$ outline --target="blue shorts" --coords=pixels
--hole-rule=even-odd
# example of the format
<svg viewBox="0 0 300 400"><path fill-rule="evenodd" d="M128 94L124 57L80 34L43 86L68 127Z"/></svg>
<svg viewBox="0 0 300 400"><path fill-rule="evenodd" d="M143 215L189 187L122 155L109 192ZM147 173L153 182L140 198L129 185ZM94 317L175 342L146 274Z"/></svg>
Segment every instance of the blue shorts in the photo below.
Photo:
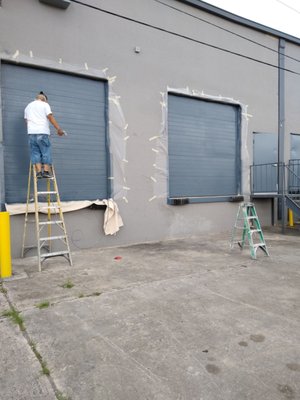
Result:
<svg viewBox="0 0 300 400"><path fill-rule="evenodd" d="M30 157L32 164L38 164L36 163L45 164L52 164L52 160L51 145L49 135L45 134L30 134L28 135L29 139Z"/></svg>

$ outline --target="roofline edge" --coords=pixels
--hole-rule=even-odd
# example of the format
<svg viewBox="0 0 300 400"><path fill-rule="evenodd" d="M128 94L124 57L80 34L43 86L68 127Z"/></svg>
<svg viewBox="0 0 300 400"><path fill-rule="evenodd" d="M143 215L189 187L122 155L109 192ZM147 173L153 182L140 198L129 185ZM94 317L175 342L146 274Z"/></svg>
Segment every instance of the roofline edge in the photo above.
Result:
<svg viewBox="0 0 300 400"><path fill-rule="evenodd" d="M286 40L295 44L300 45L300 39L294 36L269 27L246 18L242 17L213 5L205 2L201 0L175 0L177 1L191 6L223 18L228 20L251 28Z"/></svg>

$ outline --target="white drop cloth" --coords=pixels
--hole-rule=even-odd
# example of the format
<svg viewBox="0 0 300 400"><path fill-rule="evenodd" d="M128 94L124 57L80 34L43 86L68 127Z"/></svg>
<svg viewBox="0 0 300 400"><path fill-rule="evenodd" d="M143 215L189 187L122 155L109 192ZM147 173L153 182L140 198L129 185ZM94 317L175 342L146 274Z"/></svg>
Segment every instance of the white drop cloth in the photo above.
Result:
<svg viewBox="0 0 300 400"><path fill-rule="evenodd" d="M121 217L119 211L117 204L111 199L104 199L106 200L84 201L71 201L61 202L62 209L63 213L68 212L74 211L85 208L89 207L93 204L100 205L105 205L106 209L104 215L104 222L103 227L105 235L111 235L116 234L123 225L123 222ZM20 203L16 203L14 204L6 204L6 209L9 213L11 215L25 214L26 210L26 204ZM47 214L47 203L43 203L39 202L39 212ZM35 208L34 203L29 203L29 213L35 213ZM51 213L55 213L55 210L51 210Z"/></svg>

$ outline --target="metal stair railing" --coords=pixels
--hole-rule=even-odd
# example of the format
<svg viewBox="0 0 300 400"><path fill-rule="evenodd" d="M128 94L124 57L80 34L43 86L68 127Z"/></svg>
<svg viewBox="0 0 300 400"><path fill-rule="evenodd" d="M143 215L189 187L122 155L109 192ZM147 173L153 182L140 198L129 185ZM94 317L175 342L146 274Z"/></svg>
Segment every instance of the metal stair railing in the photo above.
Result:
<svg viewBox="0 0 300 400"><path fill-rule="evenodd" d="M278 183L280 172L280 168L285 164L279 163L265 163L263 164L255 164L250 166L250 173L251 191L252 195L258 194L261 195L265 194L266 195L270 194L271 195L278 195Z"/></svg>
<svg viewBox="0 0 300 400"><path fill-rule="evenodd" d="M278 204L281 210L282 230L283 234L285 229L286 213L287 208L291 209L296 214L300 217L300 159L290 159L288 164L282 163L272 163L258 164L250 166L250 172L251 194L252 198L258 198L262 197L271 198L278 198Z"/></svg>
<svg viewBox="0 0 300 400"><path fill-rule="evenodd" d="M250 171L251 193L253 195L267 194L274 195L288 195L292 197L300 197L300 159L289 160L289 164L279 163L275 163L255 164L250 166ZM283 185L282 190L279 190L279 181L282 177Z"/></svg>
<svg viewBox="0 0 300 400"><path fill-rule="evenodd" d="M300 160L294 160L289 160L289 164L285 166L287 173L287 178L288 176L285 195L286 199L287 207L289 208L299 216L300 216Z"/></svg>
<svg viewBox="0 0 300 400"><path fill-rule="evenodd" d="M289 164L286 167L288 171L288 190L289 194L298 195L300 198L300 160L296 159L292 159L294 160L289 160Z"/></svg>

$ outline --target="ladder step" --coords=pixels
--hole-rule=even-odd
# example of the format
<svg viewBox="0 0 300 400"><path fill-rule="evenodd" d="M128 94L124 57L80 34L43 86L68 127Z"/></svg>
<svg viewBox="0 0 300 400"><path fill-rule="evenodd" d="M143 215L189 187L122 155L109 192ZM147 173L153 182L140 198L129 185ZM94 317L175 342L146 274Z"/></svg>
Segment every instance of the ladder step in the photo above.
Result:
<svg viewBox="0 0 300 400"><path fill-rule="evenodd" d="M263 230L259 229L251 229L250 227L250 231L251 233L260 232Z"/></svg>
<svg viewBox="0 0 300 400"><path fill-rule="evenodd" d="M47 258L63 255L70 254L70 252L68 251L57 251L59 252L55 252L49 253L41 254L41 258Z"/></svg>
<svg viewBox="0 0 300 400"><path fill-rule="evenodd" d="M39 239L40 241L55 240L62 239L66 238L66 235L59 235L61 236L56 236L44 237Z"/></svg>
<svg viewBox="0 0 300 400"><path fill-rule="evenodd" d="M28 249L26 250L33 249L37 249L37 246L35 245L28 245L23 247L25 248L23 249ZM42 245L42 246L39 247L41 248L45 248L49 249L50 248L46 245Z"/></svg>
<svg viewBox="0 0 300 400"><path fill-rule="evenodd" d="M39 195L52 194L57 194L57 192L55 191L40 191L36 193Z"/></svg>
<svg viewBox="0 0 300 400"><path fill-rule="evenodd" d="M39 210L44 209L57 209L61 208L57 205L58 206L41 206L40 205Z"/></svg>
<svg viewBox="0 0 300 400"><path fill-rule="evenodd" d="M266 247L266 245L263 241L262 243L259 243L253 244L253 247L257 247L264 246Z"/></svg>
<svg viewBox="0 0 300 400"><path fill-rule="evenodd" d="M54 221L49 221L43 222L39 222L39 225L48 225L53 224L51 225L56 224L61 224L64 222L61 220L58 220ZM33 222L35 222L34 220Z"/></svg>

